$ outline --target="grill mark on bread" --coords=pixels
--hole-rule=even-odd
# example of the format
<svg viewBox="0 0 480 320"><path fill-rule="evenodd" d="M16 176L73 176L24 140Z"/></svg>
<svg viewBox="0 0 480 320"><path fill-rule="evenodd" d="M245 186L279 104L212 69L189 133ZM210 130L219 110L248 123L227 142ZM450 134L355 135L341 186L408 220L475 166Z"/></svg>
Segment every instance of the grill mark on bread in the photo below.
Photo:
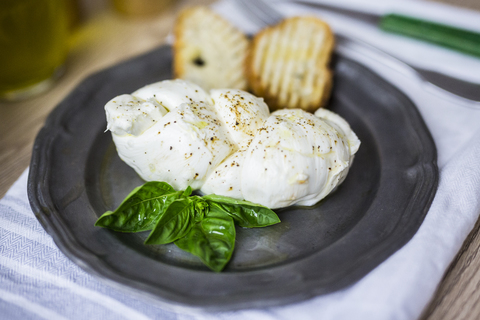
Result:
<svg viewBox="0 0 480 320"><path fill-rule="evenodd" d="M324 105L328 98L331 90L332 74L328 67L334 41L333 34L326 23L315 17L292 17L284 20L276 26L265 28L254 37L247 61L247 75L250 87L255 94L263 97L272 110L283 108L301 108L308 111L313 111Z"/></svg>

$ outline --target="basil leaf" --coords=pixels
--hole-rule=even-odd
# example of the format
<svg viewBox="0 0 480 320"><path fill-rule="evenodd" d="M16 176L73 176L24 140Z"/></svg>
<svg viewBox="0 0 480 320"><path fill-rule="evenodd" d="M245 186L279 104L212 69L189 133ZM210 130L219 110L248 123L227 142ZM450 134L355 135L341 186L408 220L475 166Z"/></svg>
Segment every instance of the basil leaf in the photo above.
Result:
<svg viewBox="0 0 480 320"><path fill-rule="evenodd" d="M95 226L103 227L122 232L137 232L151 230L155 225L159 218L174 200L182 197L183 191L177 191L166 182L150 181L136 188L129 194L115 211L107 211L96 221Z"/></svg>
<svg viewBox="0 0 480 320"><path fill-rule="evenodd" d="M208 208L208 204L204 200L197 196L193 196L191 197L178 199L172 202L168 208L158 221L153 230L145 241L145 244L164 244L172 242L186 235L194 224L202 220Z"/></svg>
<svg viewBox="0 0 480 320"><path fill-rule="evenodd" d="M184 197L187 197L191 195L192 193L192 189L189 185L185 190L183 194Z"/></svg>
<svg viewBox="0 0 480 320"><path fill-rule="evenodd" d="M212 208L206 215L204 219L194 225L185 237L178 239L175 243L180 249L189 252L198 257L211 269L216 272L220 272L225 266L231 258L234 249L236 232L233 219L223 211Z"/></svg>
<svg viewBox="0 0 480 320"><path fill-rule="evenodd" d="M280 222L280 220L274 211L261 205L244 200L239 200L228 197L213 194L202 197L207 201L211 209L212 208L223 211L229 214L239 226L248 228L257 227L263 227L275 224Z"/></svg>

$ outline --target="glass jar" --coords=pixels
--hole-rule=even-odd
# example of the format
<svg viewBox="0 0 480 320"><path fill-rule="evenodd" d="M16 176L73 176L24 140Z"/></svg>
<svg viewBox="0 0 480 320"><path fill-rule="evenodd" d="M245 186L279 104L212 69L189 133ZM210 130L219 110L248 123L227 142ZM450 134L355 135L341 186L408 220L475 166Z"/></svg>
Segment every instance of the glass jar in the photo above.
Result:
<svg viewBox="0 0 480 320"><path fill-rule="evenodd" d="M16 100L28 97L45 90L52 84L54 79L60 74L67 54L67 9L66 0L0 0L0 98L10 100Z"/></svg>

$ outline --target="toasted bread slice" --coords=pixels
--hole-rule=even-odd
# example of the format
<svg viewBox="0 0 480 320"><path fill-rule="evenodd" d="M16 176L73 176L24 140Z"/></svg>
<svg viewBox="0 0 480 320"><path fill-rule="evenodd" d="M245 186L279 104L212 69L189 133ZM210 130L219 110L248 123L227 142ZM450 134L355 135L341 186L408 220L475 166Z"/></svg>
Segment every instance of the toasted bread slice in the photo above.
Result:
<svg viewBox="0 0 480 320"><path fill-rule="evenodd" d="M329 25L316 17L292 17L284 20L277 25L264 29L254 37L247 60L247 75L250 87L257 96L263 97L272 110L287 108L300 108L312 112L325 104L329 97L332 85L332 73L328 67L334 44L334 37Z"/></svg>
<svg viewBox="0 0 480 320"><path fill-rule="evenodd" d="M175 77L191 81L206 89L220 88L247 89L247 82L245 72L245 62L249 45L249 41L246 36L221 17L206 7L199 6L184 10L178 17L174 30L175 39L174 46L174 71Z"/></svg>

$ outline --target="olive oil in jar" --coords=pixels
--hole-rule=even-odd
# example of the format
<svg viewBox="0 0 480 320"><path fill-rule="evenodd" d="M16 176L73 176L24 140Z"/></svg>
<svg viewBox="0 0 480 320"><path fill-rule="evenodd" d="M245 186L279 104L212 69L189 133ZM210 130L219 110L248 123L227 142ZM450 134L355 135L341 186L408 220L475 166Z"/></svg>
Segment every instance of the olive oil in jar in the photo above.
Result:
<svg viewBox="0 0 480 320"><path fill-rule="evenodd" d="M30 91L37 91L49 81L57 72L64 62L67 54L67 23L66 0L0 0L0 98L13 99L28 95Z"/></svg>

